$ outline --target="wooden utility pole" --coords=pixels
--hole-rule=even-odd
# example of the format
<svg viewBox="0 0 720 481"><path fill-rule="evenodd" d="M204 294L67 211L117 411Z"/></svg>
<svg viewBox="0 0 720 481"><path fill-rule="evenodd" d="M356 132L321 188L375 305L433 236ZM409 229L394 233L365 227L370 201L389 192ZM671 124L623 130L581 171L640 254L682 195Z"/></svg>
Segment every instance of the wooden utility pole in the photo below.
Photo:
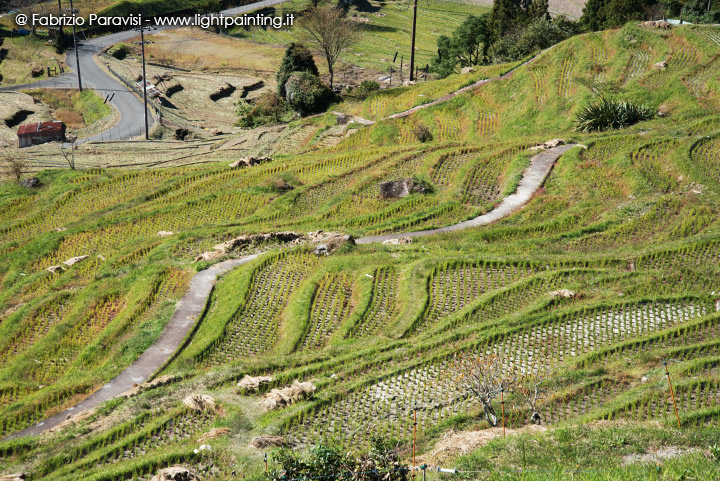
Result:
<svg viewBox="0 0 720 481"><path fill-rule="evenodd" d="M414 73L415 49L416 30L417 10L418 0L414 0L413 19L412 28L411 45L410 68L410 81L415 80Z"/></svg>
<svg viewBox="0 0 720 481"><path fill-rule="evenodd" d="M73 19L73 23L72 27L73 35L74 48L76 59L76 64L78 80L78 88L81 93L83 91L81 78L81 74L77 42L75 23L76 10L74 9L73 0L70 0L70 8L72 13Z"/></svg>

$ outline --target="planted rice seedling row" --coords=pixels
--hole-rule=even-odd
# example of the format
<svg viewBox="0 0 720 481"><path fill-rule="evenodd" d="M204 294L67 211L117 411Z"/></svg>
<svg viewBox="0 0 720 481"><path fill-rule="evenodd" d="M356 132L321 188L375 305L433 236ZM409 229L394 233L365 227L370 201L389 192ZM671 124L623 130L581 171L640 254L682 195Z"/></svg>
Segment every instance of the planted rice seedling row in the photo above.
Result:
<svg viewBox="0 0 720 481"><path fill-rule="evenodd" d="M352 298L352 280L345 274L327 274L319 283L316 288L310 310L310 314L307 328L300 346L300 350L323 348L326 345L330 337L351 312L353 307Z"/></svg>

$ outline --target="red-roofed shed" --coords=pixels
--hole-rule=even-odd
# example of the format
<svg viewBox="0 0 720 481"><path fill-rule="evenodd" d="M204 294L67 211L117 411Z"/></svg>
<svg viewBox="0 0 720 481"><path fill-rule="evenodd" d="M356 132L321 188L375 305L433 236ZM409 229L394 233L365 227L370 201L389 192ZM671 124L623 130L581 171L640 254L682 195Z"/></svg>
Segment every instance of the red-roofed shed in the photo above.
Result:
<svg viewBox="0 0 720 481"><path fill-rule="evenodd" d="M17 134L18 138L18 146L21 148L53 141L65 141L66 125L60 121L47 121L21 125L18 130Z"/></svg>

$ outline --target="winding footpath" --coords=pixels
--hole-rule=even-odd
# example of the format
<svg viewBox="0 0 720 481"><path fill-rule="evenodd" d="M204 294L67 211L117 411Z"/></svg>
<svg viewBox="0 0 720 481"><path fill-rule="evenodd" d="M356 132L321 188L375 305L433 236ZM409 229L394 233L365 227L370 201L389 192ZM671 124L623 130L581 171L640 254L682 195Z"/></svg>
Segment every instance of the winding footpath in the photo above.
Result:
<svg viewBox="0 0 720 481"><path fill-rule="evenodd" d="M246 264L259 257L259 253L221 262L199 272L192 278L189 289L178 303L175 312L158 340L125 370L97 391L75 406L47 419L43 422L12 435L8 439L37 435L58 425L72 416L101 404L130 390L133 386L147 381L162 370L182 347L197 324L218 277L241 265ZM527 204L535 193L543 184L558 158L578 144L567 144L544 151L534 156L526 169L515 193L504 198L497 207L488 213L463 222L435 229L412 232L381 235L356 239L356 243L361 244L379 243L391 239L424 237L447 232L454 232L470 228L486 225L501 219Z"/></svg>
<svg viewBox="0 0 720 481"><path fill-rule="evenodd" d="M136 385L147 381L173 359L176 352L183 344L195 326L203 311L218 277L239 266L250 262L260 255L254 254L235 259L223 261L197 273L191 280L189 289L178 303L173 315L160 336L152 346L142 353L138 359L117 376L97 391L78 404L36 425L11 435L8 439L37 435L60 424L71 416L95 407L132 389Z"/></svg>

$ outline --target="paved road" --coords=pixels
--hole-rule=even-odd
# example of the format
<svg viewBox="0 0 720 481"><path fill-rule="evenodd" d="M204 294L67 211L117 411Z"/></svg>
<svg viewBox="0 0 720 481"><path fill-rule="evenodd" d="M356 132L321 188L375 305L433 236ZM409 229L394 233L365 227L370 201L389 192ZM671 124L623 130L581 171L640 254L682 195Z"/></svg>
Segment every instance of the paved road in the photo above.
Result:
<svg viewBox="0 0 720 481"><path fill-rule="evenodd" d="M139 33L133 30L129 30L83 41L79 44L78 51L83 88L89 88L95 90L104 97L115 94L111 102L117 110L120 117L118 122L108 130L78 142L129 139L144 135L144 106L141 98L132 92L128 90L126 86L102 70L95 61L95 55L106 47L138 37ZM1 88L0 92L15 91L31 88L77 88L78 83L76 72L70 72L60 76L38 82ZM237 15L283 3L288 0L263 0L263 1L221 11L223 15ZM76 69L76 62L74 49L69 49L65 63L72 69ZM152 128L154 121L151 110L148 114L148 128ZM174 27L159 27L159 31Z"/></svg>
<svg viewBox="0 0 720 481"><path fill-rule="evenodd" d="M259 255L255 254L236 259L228 260L214 265L197 273L191 280L189 289L178 303L175 312L157 341L126 369L99 390L75 406L36 425L12 435L8 439L37 435L60 424L70 416L95 407L129 390L136 384L143 383L165 366L181 346L204 310L207 300L218 277L232 269L256 259Z"/></svg>

